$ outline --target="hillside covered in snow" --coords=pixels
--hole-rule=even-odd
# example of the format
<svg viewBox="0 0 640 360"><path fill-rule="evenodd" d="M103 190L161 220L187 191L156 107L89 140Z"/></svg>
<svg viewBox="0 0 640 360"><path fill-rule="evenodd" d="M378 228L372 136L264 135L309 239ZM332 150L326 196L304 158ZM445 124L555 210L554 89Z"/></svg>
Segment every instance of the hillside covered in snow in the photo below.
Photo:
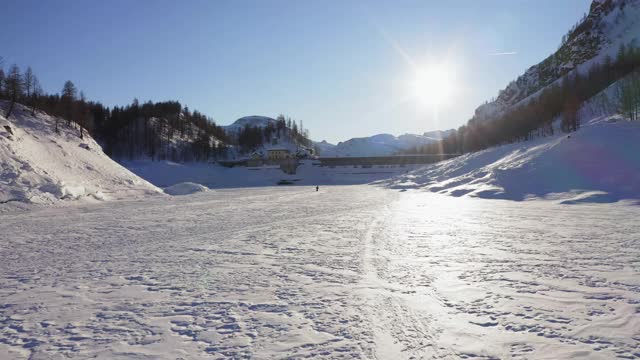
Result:
<svg viewBox="0 0 640 360"><path fill-rule="evenodd" d="M448 195L511 200L554 199L567 203L584 202L614 202L627 199L640 200L640 121L632 121L617 113L621 86L634 78L640 80L640 74L634 74L615 83L583 104L577 113L582 125L578 131L568 134L560 132L561 118L554 121L555 135L494 147L437 163L381 183L394 189L419 189Z"/></svg>
<svg viewBox="0 0 640 360"><path fill-rule="evenodd" d="M227 159L266 157L268 149L284 149L288 150L290 154L300 158L305 158L313 155L313 142L309 139L308 130L304 129L302 123L280 115L275 119L265 116L261 116L254 115L240 118L230 125L222 126L231 144L228 149L227 154Z"/></svg>
<svg viewBox="0 0 640 360"><path fill-rule="evenodd" d="M4 118L7 102L0 102L0 164L0 203L17 202L49 204L61 200L98 200L121 199L144 195L160 193L161 190L132 173L105 155L100 145L85 132L82 139L76 126L69 127L60 122L59 133L55 132L55 118L38 111L32 117L31 110L17 103L9 119Z"/></svg>
<svg viewBox="0 0 640 360"><path fill-rule="evenodd" d="M447 195L514 200L524 200L537 198L560 199L566 202L613 202L626 199L638 199L640 193L640 124L627 121L617 117L600 117L593 120L582 129L570 136L561 134L528 142L505 145L469 154L420 169L385 182L388 186L398 189L422 189Z"/></svg>
<svg viewBox="0 0 640 360"><path fill-rule="evenodd" d="M401 188L421 188L453 195L468 195L482 197L521 200L533 197L539 198L560 197L568 199L587 198L591 201L611 201L640 197L638 170L640 158L638 123L629 121L637 120L640 108L640 0L594 0L591 5L589 13L572 28L562 40L562 46L547 59L535 65L498 95L496 100L480 107L473 118L441 141L419 149L423 154L460 153L464 156L427 167L421 171L393 180L389 185Z"/></svg>

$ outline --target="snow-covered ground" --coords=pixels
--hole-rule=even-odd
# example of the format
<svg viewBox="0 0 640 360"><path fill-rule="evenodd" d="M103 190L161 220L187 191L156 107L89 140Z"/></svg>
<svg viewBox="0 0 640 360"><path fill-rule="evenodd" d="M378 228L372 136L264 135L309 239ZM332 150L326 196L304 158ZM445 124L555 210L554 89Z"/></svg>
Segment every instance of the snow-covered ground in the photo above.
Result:
<svg viewBox="0 0 640 360"><path fill-rule="evenodd" d="M4 117L4 110L0 111L0 203L17 202L26 202L48 204L64 199L102 200L121 199L159 193L161 190L127 170L108 157L101 148L88 134L84 133L84 139L80 139L78 128L67 127L65 120L60 120L58 135L55 131L55 118L39 112L32 117L28 109L17 103L15 109L9 120ZM0 110L7 106L6 102L0 100Z"/></svg>
<svg viewBox="0 0 640 360"><path fill-rule="evenodd" d="M0 224L0 359L51 359L74 358L123 359L274 358L516 358L632 358L640 356L640 229L637 225L640 208L623 204L559 205L549 201L515 202L452 197L418 191L399 192L373 186L323 186L318 193L311 187L272 187L226 190L176 197L152 197L142 201L129 200L44 208L2 214Z"/></svg>
<svg viewBox="0 0 640 360"><path fill-rule="evenodd" d="M399 189L422 189L457 196L471 196L515 200L524 200L534 198L560 199L568 203L577 201L598 202L613 202L626 199L640 199L640 122L630 122L617 116L602 115L592 118L578 131L570 134L560 133L552 137L546 137L531 141L506 145L492 148L428 166L384 182L388 186Z"/></svg>
<svg viewBox="0 0 640 360"><path fill-rule="evenodd" d="M121 163L134 173L159 187L166 187L185 182L191 182L204 185L210 188L229 188L267 186L275 186L282 180L288 181L292 185L343 185L364 184L393 177L420 168L422 165L397 165L375 166L368 168L349 166L325 167L317 166L318 162L313 160L303 160L297 170L296 174L290 175L285 173L277 166L247 167L239 167L229 168L207 163L176 163L164 161L129 161Z"/></svg>

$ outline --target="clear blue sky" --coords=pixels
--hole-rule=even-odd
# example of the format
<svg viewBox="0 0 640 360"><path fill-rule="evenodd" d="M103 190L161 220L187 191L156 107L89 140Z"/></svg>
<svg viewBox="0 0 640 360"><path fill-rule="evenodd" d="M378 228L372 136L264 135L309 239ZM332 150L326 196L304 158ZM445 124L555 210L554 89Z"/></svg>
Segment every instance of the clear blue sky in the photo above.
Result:
<svg viewBox="0 0 640 360"><path fill-rule="evenodd" d="M333 142L380 133L403 134L456 127L466 122L479 104L491 98L511 80L555 50L563 34L588 10L590 0L540 0L434 1L266 0L190 1L140 0L80 1L4 0L0 25L0 54L5 60L5 67L12 63L25 67L31 65L47 92L59 92L65 80L70 79L91 98L110 106L128 104L136 96L140 101L176 99L213 117L218 124L225 125L244 115L275 115L282 113L303 121L314 139ZM455 75L455 86L449 99L435 111L406 96L411 90L415 71L411 64L447 63Z"/></svg>

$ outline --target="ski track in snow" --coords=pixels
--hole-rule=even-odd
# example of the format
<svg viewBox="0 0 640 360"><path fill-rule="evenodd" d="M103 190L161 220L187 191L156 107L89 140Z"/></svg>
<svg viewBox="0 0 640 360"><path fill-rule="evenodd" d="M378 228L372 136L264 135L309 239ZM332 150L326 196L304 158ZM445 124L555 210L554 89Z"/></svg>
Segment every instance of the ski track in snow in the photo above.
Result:
<svg viewBox="0 0 640 360"><path fill-rule="evenodd" d="M640 228L636 225L640 208L621 204L563 206L548 201L518 202L451 197L417 191L397 192L371 186L330 186L315 192L310 187L222 190L186 196L44 208L1 213L0 284L0 359L125 358L143 359L254 358L571 358L640 358Z"/></svg>

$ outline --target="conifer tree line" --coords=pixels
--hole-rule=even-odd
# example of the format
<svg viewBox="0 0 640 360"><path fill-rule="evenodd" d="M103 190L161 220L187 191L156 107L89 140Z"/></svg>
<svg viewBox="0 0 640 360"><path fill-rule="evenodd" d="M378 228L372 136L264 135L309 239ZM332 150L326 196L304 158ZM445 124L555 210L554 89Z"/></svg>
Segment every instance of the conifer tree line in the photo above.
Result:
<svg viewBox="0 0 640 360"><path fill-rule="evenodd" d="M5 100L9 103L3 115L9 119L14 111L16 102L27 106L33 116L39 110L55 117L54 130L59 133L61 125L77 130L80 139L87 132L103 145L104 152L111 157L119 160L145 158L156 160L189 161L205 161L211 159L223 158L227 155L228 145L238 145L244 151L250 151L271 141L276 138L305 146L311 147L308 130L303 128L303 123L280 114L275 123L270 123L264 128L247 126L236 136L229 136L221 126L217 126L213 119L176 101L153 102L149 101L142 104L135 98L130 105L109 108L99 102L87 100L83 92L78 90L72 81L66 81L59 94L45 94L37 77L29 66L23 73L17 65L11 65L5 73L3 61L0 56L0 99Z"/></svg>
<svg viewBox="0 0 640 360"><path fill-rule="evenodd" d="M619 88L620 110L623 115L634 121L640 121L640 72L636 71L623 81Z"/></svg>
<svg viewBox="0 0 640 360"><path fill-rule="evenodd" d="M578 130L581 126L578 111L583 103L620 79L625 78L619 87L617 99L604 99L599 106L612 108L632 120L640 120L640 48L631 44L621 46L614 61L611 57L606 57L603 62L594 64L584 75L574 71L544 90L537 96L500 114L496 118L480 120L474 117L443 140L420 147L410 149L408 153L441 154L460 154L477 151L499 145L528 140L540 136L554 135L553 121L559 117L561 121L560 128L564 133Z"/></svg>
<svg viewBox="0 0 640 360"><path fill-rule="evenodd" d="M248 125L240 129L237 139L234 139L243 151L251 151L266 144L277 145L276 141L293 143L310 148L312 147L312 142L309 138L309 131L303 127L303 122L294 120L281 114L276 119L275 123L270 121L265 127L253 126Z"/></svg>
<svg viewBox="0 0 640 360"><path fill-rule="evenodd" d="M23 73L16 64L10 66L5 73L3 61L0 56L0 99L9 102L3 114L9 120L15 109L15 105L19 103L27 106L33 116L39 110L55 117L54 131L59 132L61 126L75 129L81 139L87 132L103 145L104 150L110 157L118 159L132 159L147 157L154 160L193 161L202 161L224 155L230 141L223 128L219 126L210 118L196 110L192 111L176 101L154 102L149 101L141 104L135 98L131 104L125 106L109 108L99 102L87 100L83 92L78 90L72 81L65 81L59 94L45 94L37 77L29 66Z"/></svg>

